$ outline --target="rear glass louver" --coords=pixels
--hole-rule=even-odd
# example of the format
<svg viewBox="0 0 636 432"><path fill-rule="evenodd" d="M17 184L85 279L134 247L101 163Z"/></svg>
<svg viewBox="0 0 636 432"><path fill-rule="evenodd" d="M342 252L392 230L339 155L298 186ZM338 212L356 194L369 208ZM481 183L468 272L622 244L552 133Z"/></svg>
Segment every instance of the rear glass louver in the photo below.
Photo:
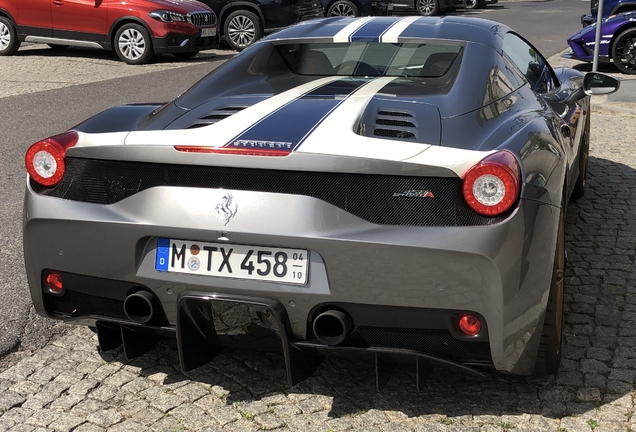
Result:
<svg viewBox="0 0 636 432"><path fill-rule="evenodd" d="M413 140L418 139L418 124L414 112L407 110L398 110L378 109L378 113L376 118L373 135L382 137Z"/></svg>
<svg viewBox="0 0 636 432"><path fill-rule="evenodd" d="M226 118L246 108L246 106L225 106L216 109L208 114L199 118L196 122L189 126L188 129L197 128L213 124Z"/></svg>

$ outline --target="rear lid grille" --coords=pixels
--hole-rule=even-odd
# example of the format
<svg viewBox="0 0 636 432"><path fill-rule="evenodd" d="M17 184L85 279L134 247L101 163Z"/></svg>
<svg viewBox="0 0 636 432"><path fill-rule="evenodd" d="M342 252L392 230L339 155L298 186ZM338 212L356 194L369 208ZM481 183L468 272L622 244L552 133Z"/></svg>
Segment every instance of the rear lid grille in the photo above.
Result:
<svg viewBox="0 0 636 432"><path fill-rule="evenodd" d="M246 108L246 106L224 106L214 110L208 114L199 118L196 122L189 126L188 125L188 129L198 128L201 127L216 123Z"/></svg>
<svg viewBox="0 0 636 432"><path fill-rule="evenodd" d="M385 109L379 108L377 114L373 134L373 136L394 138L398 139L415 140L419 139L418 128L418 124L414 111L405 110Z"/></svg>

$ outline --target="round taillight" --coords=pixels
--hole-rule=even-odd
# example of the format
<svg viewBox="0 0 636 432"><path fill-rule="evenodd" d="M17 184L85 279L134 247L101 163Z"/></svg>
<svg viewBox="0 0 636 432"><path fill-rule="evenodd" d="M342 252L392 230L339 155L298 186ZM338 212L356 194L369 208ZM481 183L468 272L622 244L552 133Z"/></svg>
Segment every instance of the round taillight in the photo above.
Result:
<svg viewBox="0 0 636 432"><path fill-rule="evenodd" d="M52 272L47 275L45 279L47 286L52 293L60 293L63 288L62 276L58 273Z"/></svg>
<svg viewBox="0 0 636 432"><path fill-rule="evenodd" d="M476 212L484 216L498 216L509 210L517 200L520 192L520 169L516 157L508 151L500 151L489 156L470 169L464 177L463 194L468 205Z"/></svg>
<svg viewBox="0 0 636 432"><path fill-rule="evenodd" d="M39 184L48 187L54 186L60 182L64 174L65 166L65 154L67 149L75 145L79 138L77 132L72 131L42 140L32 145L27 151L25 158L25 166L30 177Z"/></svg>
<svg viewBox="0 0 636 432"><path fill-rule="evenodd" d="M459 327L462 332L469 336L473 336L477 335L481 331L482 325L480 320L476 316L469 314L465 314L460 316L459 323Z"/></svg>

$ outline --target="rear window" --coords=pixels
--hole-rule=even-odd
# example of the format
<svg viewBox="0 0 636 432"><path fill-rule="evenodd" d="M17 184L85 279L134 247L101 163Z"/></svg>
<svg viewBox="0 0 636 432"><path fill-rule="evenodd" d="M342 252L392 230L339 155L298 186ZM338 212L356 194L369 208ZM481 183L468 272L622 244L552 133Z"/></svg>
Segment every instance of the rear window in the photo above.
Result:
<svg viewBox="0 0 636 432"><path fill-rule="evenodd" d="M464 45L448 43L396 43L353 42L349 43L300 43L276 45L276 49L292 72L298 75L329 76L385 76L406 77L453 78L459 69Z"/></svg>

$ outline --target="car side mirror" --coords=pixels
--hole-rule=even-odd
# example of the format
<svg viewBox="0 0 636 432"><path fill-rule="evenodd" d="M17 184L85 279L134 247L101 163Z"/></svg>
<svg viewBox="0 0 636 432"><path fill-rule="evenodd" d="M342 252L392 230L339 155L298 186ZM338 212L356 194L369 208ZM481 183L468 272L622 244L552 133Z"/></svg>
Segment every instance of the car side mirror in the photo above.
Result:
<svg viewBox="0 0 636 432"><path fill-rule="evenodd" d="M583 87L583 91L588 95L600 95L615 93L620 87L620 81L616 78L607 74L596 72L589 72L584 76Z"/></svg>

